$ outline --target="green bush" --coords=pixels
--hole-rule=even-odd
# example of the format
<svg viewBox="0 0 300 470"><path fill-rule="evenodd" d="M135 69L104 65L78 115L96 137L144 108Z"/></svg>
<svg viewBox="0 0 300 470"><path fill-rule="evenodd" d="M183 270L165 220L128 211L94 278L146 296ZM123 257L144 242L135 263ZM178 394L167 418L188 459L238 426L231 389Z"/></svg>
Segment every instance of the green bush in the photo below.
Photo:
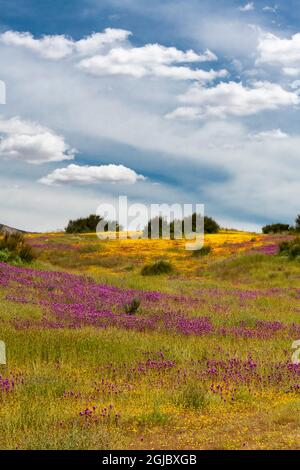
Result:
<svg viewBox="0 0 300 470"><path fill-rule="evenodd" d="M11 259L11 254L8 249L3 249L1 250L0 251L0 262L4 262L5 263L10 261Z"/></svg>
<svg viewBox="0 0 300 470"><path fill-rule="evenodd" d="M267 225L262 228L262 232L265 234L274 233L280 233L289 231L290 227L289 224L277 223L275 224L273 224Z"/></svg>
<svg viewBox="0 0 300 470"><path fill-rule="evenodd" d="M0 262L14 264L14 265L18 265L23 264L22 260L21 260L20 256L16 255L12 253L6 249L2 249L4 250L0 250Z"/></svg>
<svg viewBox="0 0 300 470"><path fill-rule="evenodd" d="M135 298L129 303L124 305L124 309L125 313L129 315L133 315L136 314L139 308L141 303L140 299L136 298Z"/></svg>
<svg viewBox="0 0 300 470"><path fill-rule="evenodd" d="M219 232L220 228L219 224L212 218L207 216L205 216L204 219L204 233L210 234Z"/></svg>
<svg viewBox="0 0 300 470"><path fill-rule="evenodd" d="M66 226L65 232L69 234L74 233L91 233L97 231L97 227L99 223L105 220L104 218L98 215L92 214L85 218L81 218L74 220L70 220L67 227ZM121 230L121 227L116 222L106 221L106 223L104 226L104 232L109 231L109 224L115 223L116 230L117 232Z"/></svg>
<svg viewBox="0 0 300 470"><path fill-rule="evenodd" d="M205 234L209 234L218 233L220 229L220 227L218 223L212 218L208 216L204 216L203 221L203 226L204 232ZM201 220L202 215L195 213L193 213L191 217L186 217L182 222L182 231L184 231L185 226L191 225L192 229L192 233L196 233ZM171 234L173 233L174 235L174 222L172 222L171 225Z"/></svg>
<svg viewBox="0 0 300 470"><path fill-rule="evenodd" d="M0 257L0 261L4 262L25 263L29 263L34 260L36 256L31 246L27 244L26 240L22 234L18 232L14 232L12 233L5 233L5 234L2 240L0 240L0 250L1 254Z"/></svg>
<svg viewBox="0 0 300 470"><path fill-rule="evenodd" d="M144 276L156 275L169 274L173 272L173 267L170 262L164 260L160 260L152 264L147 265L142 268L141 274Z"/></svg>
<svg viewBox="0 0 300 470"><path fill-rule="evenodd" d="M290 259L292 260L297 258L300 257L300 238L297 238L291 241L286 241L282 242L279 246L279 250L278 254L282 256L286 256Z"/></svg>
<svg viewBox="0 0 300 470"><path fill-rule="evenodd" d="M36 257L31 246L25 243L20 247L18 254L22 261L26 263L29 263L35 259Z"/></svg>
<svg viewBox="0 0 300 470"><path fill-rule="evenodd" d="M163 235L170 235L170 239L174 239L179 237L175 235L183 236L185 232L188 225L194 234L197 230L200 220L201 214L193 213L192 215L183 219L184 220L176 219L169 223L165 217L158 216L151 219L145 227L143 231L143 236L146 238L151 238L152 234L152 228L153 228L157 238L163 238ZM204 215L203 223L204 229L204 233L210 234L219 232L220 228L219 224L212 218ZM178 230L180 233L176 234Z"/></svg>

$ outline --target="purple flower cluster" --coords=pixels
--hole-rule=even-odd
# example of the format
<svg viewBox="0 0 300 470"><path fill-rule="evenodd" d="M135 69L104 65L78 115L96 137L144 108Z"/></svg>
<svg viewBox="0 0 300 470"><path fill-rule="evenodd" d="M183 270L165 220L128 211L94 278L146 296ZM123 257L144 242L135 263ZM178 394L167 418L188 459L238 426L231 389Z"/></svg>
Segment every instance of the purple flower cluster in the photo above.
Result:
<svg viewBox="0 0 300 470"><path fill-rule="evenodd" d="M211 333L214 329L212 324L209 318L205 317L189 318L185 318L183 317L177 320L176 329L181 333L185 335L191 335L191 334L195 335L200 336Z"/></svg>
<svg viewBox="0 0 300 470"><path fill-rule="evenodd" d="M255 248L255 250L253 251L260 253L268 255L276 255L278 252L279 248L278 244L271 244L267 245L264 245L260 247Z"/></svg>
<svg viewBox="0 0 300 470"><path fill-rule="evenodd" d="M8 393L14 390L15 386L15 383L13 379L9 378L5 378L1 376L0 377L0 393Z"/></svg>
<svg viewBox="0 0 300 470"><path fill-rule="evenodd" d="M0 399L1 397L1 392L4 393L9 393L14 391L16 386L23 383L24 381L23 375L19 373L11 373L8 377L4 377L0 375Z"/></svg>
<svg viewBox="0 0 300 470"><path fill-rule="evenodd" d="M98 424L100 420L104 421L107 423L113 422L117 425L121 416L119 412L117 413L113 412L113 404L108 405L110 406L99 409L95 405L91 407L89 406L79 413L79 416L84 419L84 426L88 426L92 424Z"/></svg>
<svg viewBox="0 0 300 470"><path fill-rule="evenodd" d="M233 289L209 288L198 290L192 297L120 288L110 285L98 284L90 278L62 272L36 270L0 263L0 286L4 287L7 292L6 299L14 302L36 304L42 308L43 316L41 320L22 320L18 318L12 319L13 325L17 328L23 329L35 327L42 328L78 328L89 325L100 328L115 327L140 331L153 330L159 330L198 336L209 335L213 333L251 338L269 338L282 333L295 336L299 331L299 325L285 325L278 321L257 321L251 326L241 322L237 325L215 326L207 314L200 315L205 308L222 315L227 319L230 312L230 306L227 297L235 297L242 308L262 297L278 297L287 293L287 289L282 288L256 289ZM126 314L124 306L129 303L135 298L139 298L141 305L138 313L134 315ZM296 299L299 292L295 289ZM221 303L214 303L219 299Z"/></svg>

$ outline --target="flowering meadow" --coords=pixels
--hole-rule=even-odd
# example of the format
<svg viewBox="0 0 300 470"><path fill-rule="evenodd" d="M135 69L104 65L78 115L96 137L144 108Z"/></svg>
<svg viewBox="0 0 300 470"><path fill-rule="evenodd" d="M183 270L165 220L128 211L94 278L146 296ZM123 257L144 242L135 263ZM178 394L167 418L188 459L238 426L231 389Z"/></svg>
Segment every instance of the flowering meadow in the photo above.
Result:
<svg viewBox="0 0 300 470"><path fill-rule="evenodd" d="M205 236L205 244L212 248L206 256L186 250L182 240L99 240L94 234L68 235L57 233L26 236L38 256L31 265L0 263L0 339L5 342L7 350L7 366L0 365L0 449L300 449L300 366L293 361L293 342L300 338L300 263L277 255L279 242L290 237L277 235L262 235L233 231ZM158 276L141 276L142 266L163 259L174 267L170 274ZM135 300L136 308L133 312L128 308Z"/></svg>

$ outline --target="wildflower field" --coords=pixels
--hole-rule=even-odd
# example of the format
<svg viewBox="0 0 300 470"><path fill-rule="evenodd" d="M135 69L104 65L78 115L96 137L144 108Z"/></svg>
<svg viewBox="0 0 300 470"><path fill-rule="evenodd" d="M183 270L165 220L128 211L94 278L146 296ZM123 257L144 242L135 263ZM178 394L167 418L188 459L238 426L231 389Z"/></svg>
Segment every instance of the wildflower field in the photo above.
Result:
<svg viewBox="0 0 300 470"><path fill-rule="evenodd" d="M277 255L279 243L289 236L262 235L224 230L218 234L206 235L204 243L212 249L205 255L185 250L185 242L180 240L99 240L95 234L66 235L57 233L30 235L25 237L38 256L31 265L0 263L0 339L6 343L8 364L0 366L0 449L300 449L300 366L292 362L292 343L300 338L300 263ZM172 272L164 275L144 276L140 272L145 265L163 259L171 264ZM137 308L131 312L129 307L135 300Z"/></svg>

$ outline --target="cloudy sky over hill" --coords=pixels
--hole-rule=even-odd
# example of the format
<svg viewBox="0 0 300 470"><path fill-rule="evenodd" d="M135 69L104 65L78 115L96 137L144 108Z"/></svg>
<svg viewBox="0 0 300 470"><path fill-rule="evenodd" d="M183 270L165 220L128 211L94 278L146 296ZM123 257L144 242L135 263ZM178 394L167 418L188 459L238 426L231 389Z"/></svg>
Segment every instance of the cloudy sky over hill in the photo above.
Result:
<svg viewBox="0 0 300 470"><path fill-rule="evenodd" d="M134 202L161 203L204 203L207 211L225 225L258 229L262 224L275 221L291 222L299 210L300 134L300 14L297 1L267 1L246 2L226 0L153 1L139 0L67 0L63 2L43 0L0 0L0 79L6 84L6 104L0 104L0 171L1 223L28 229L44 230L63 227L69 218L94 212L101 202L113 200L121 193Z"/></svg>

